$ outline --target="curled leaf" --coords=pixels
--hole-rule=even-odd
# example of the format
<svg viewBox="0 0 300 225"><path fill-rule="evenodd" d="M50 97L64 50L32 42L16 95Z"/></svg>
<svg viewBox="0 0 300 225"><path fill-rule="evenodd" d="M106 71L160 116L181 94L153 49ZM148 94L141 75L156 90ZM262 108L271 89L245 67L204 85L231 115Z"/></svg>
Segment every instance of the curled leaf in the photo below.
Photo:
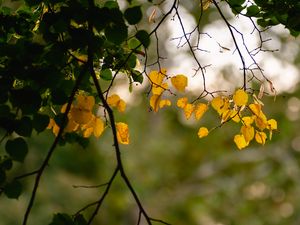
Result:
<svg viewBox="0 0 300 225"><path fill-rule="evenodd" d="M238 134L234 136L234 141L236 145L240 150L248 146L249 142L246 141L244 136L242 134Z"/></svg>
<svg viewBox="0 0 300 225"><path fill-rule="evenodd" d="M122 144L127 144L125 145L129 144L129 129L127 124L122 122L118 122L117 124L116 122L117 136L118 142Z"/></svg>

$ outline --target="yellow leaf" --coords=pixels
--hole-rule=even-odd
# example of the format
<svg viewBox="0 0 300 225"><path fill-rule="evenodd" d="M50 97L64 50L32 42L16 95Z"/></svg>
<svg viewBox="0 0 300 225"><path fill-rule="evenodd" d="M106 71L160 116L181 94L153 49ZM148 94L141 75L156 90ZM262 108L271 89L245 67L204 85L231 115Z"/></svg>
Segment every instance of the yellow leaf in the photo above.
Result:
<svg viewBox="0 0 300 225"><path fill-rule="evenodd" d="M243 90L240 89L238 90L234 93L233 98L234 103L238 106L243 106L247 104L248 100L248 94Z"/></svg>
<svg viewBox="0 0 300 225"><path fill-rule="evenodd" d="M162 108L166 106L171 106L171 101L167 99L163 99L159 101L159 108Z"/></svg>
<svg viewBox="0 0 300 225"><path fill-rule="evenodd" d="M267 121L268 125L268 129L271 130L277 130L277 121L275 119L271 119Z"/></svg>
<svg viewBox="0 0 300 225"><path fill-rule="evenodd" d="M243 121L244 125L249 126L254 122L254 117L246 116L242 118L242 123Z"/></svg>
<svg viewBox="0 0 300 225"><path fill-rule="evenodd" d="M93 130L93 127L90 127L86 129L83 131L83 137L87 138L90 137L93 132L94 128Z"/></svg>
<svg viewBox="0 0 300 225"><path fill-rule="evenodd" d="M257 131L255 135L255 139L257 143L264 145L266 140L267 136L264 132L261 132Z"/></svg>
<svg viewBox="0 0 300 225"><path fill-rule="evenodd" d="M241 134L236 135L234 137L234 141L236 145L240 150L248 146L249 143L247 142L246 141L243 135Z"/></svg>
<svg viewBox="0 0 300 225"><path fill-rule="evenodd" d="M124 144L129 144L129 129L127 124L122 122L118 122L117 124L116 122L117 138L119 143Z"/></svg>
<svg viewBox="0 0 300 225"><path fill-rule="evenodd" d="M200 103L196 105L195 110L195 116L196 120L200 120L204 114L207 110L208 108L207 104L201 103Z"/></svg>
<svg viewBox="0 0 300 225"><path fill-rule="evenodd" d="M104 122L99 118L97 117L96 116L94 125L93 129L93 133L96 138L100 137L103 132L105 128Z"/></svg>
<svg viewBox="0 0 300 225"><path fill-rule="evenodd" d="M167 83L163 83L158 85L153 85L152 88L152 93L155 95L161 95L164 91L168 89L168 85Z"/></svg>
<svg viewBox="0 0 300 225"><path fill-rule="evenodd" d="M175 89L181 92L184 92L186 87L188 83L188 78L184 75L180 74L175 76L174 75L171 79L171 82Z"/></svg>
<svg viewBox="0 0 300 225"><path fill-rule="evenodd" d="M72 116L67 117L69 118L68 123L64 130L66 132L74 132L78 129L79 125L79 124L74 121L71 117Z"/></svg>
<svg viewBox="0 0 300 225"><path fill-rule="evenodd" d="M186 97L181 97L183 98L179 98L177 101L177 105L179 108L183 108L187 105L188 101L188 98Z"/></svg>
<svg viewBox="0 0 300 225"><path fill-rule="evenodd" d="M240 112L234 109L232 110L231 111L231 115L230 116L233 121L237 123L241 122L240 121L240 116L241 118Z"/></svg>
<svg viewBox="0 0 300 225"><path fill-rule="evenodd" d="M241 132L244 137L245 140L248 144L254 137L254 127L250 126L245 126L245 125L241 127Z"/></svg>
<svg viewBox="0 0 300 225"><path fill-rule="evenodd" d="M93 116L92 112L86 109L85 109L78 107L73 107L70 112L71 116L71 120L72 119L77 123L81 125L89 123Z"/></svg>
<svg viewBox="0 0 300 225"><path fill-rule="evenodd" d="M198 132L198 137L201 138L202 138L208 135L209 133L208 129L205 127L200 127L199 131Z"/></svg>
<svg viewBox="0 0 300 225"><path fill-rule="evenodd" d="M57 136L60 128L56 123L54 119L50 118L49 125L48 123L47 129L52 129L53 134L56 136Z"/></svg>
<svg viewBox="0 0 300 225"><path fill-rule="evenodd" d="M126 109L126 104L124 100L119 97L119 95L115 94L112 95L107 98L107 103L112 107L117 107L118 111L120 112L124 112Z"/></svg>
<svg viewBox="0 0 300 225"><path fill-rule="evenodd" d="M253 114L257 116L260 114L261 110L261 105L259 104L250 104L249 107Z"/></svg>
<svg viewBox="0 0 300 225"><path fill-rule="evenodd" d="M255 123L257 127L261 130L264 130L266 127L267 129L268 123L267 119L263 112L262 113L261 111L259 115L255 117Z"/></svg>
<svg viewBox="0 0 300 225"><path fill-rule="evenodd" d="M118 104L117 107L118 111L120 112L124 112L126 109L126 102L125 101L121 99Z"/></svg>
<svg viewBox="0 0 300 225"><path fill-rule="evenodd" d="M224 112L228 110L230 105L229 103L229 99L225 97L219 96L214 98L213 98L211 102L212 107L217 111L219 115L220 115Z"/></svg>
<svg viewBox="0 0 300 225"><path fill-rule="evenodd" d="M91 111L93 108L95 104L95 100L93 96L87 96L79 94L76 99L77 101L77 105L75 106L81 109Z"/></svg>
<svg viewBox="0 0 300 225"><path fill-rule="evenodd" d="M192 104L188 103L184 108L184 112L186 119L189 119L191 116L195 108L196 107Z"/></svg>
<svg viewBox="0 0 300 225"><path fill-rule="evenodd" d="M159 104L160 98L162 96L158 95L152 95L150 99L150 105L153 110L155 111L153 112L157 112L159 108Z"/></svg>
<svg viewBox="0 0 300 225"><path fill-rule="evenodd" d="M221 123L227 122L227 121L231 119L231 110L227 110L223 112L221 116Z"/></svg>
<svg viewBox="0 0 300 225"><path fill-rule="evenodd" d="M200 6L201 7L203 11L208 9L211 4L212 1L210 0L201 0L200 3L201 1Z"/></svg>
<svg viewBox="0 0 300 225"><path fill-rule="evenodd" d="M113 107L117 107L118 103L119 103L120 99L119 95L115 94L113 94L107 98L107 102L109 105L109 106Z"/></svg>

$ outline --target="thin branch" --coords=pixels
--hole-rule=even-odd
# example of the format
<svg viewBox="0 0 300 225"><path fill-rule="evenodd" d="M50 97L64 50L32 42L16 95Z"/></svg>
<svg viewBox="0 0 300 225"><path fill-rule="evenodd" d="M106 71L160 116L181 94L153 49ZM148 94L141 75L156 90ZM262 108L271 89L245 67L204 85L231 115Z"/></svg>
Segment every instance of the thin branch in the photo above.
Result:
<svg viewBox="0 0 300 225"><path fill-rule="evenodd" d="M84 67L81 72L77 79L71 94L69 98L65 113L63 114L62 123L59 130L58 134L55 139L46 156L41 166L37 171L35 180L34 185L30 199L30 200L26 209L22 225L26 225L32 208L33 207L37 191L40 181L42 175L52 156L58 144L60 139L62 136L64 128L66 125L67 120L67 116L71 108L71 105L74 99L75 95L82 80L87 70L87 66L84 66Z"/></svg>

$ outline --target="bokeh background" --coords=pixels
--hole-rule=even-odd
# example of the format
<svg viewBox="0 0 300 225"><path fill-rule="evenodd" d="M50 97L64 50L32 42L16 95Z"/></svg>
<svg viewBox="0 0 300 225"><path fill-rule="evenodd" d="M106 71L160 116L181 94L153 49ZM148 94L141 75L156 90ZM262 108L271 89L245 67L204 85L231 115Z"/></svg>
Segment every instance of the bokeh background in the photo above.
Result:
<svg viewBox="0 0 300 225"><path fill-rule="evenodd" d="M274 133L272 141L268 141L265 146L254 144L242 151L238 151L233 142L233 136L240 129L236 124L228 123L217 129L204 139L197 138L197 131L200 126L214 127L219 124L218 116L213 110L209 110L200 122L186 121L181 112L174 106L155 113L149 110L147 81L130 94L126 83L121 78L114 90L128 101L127 113L116 115L118 121L126 121L130 125L131 145L122 146L122 155L126 172L147 211L152 217L163 220L171 224L206 225L300 225L300 87L298 83L300 56L299 45L300 39L292 38L284 28L279 26L262 34L273 39L266 44L266 48L279 51L262 53L257 56L258 62L262 64L266 75L272 80L277 91L276 100L273 95L263 97L264 109L269 118L274 118L278 121L279 129ZM29 224L33 225L50 224L53 214L58 212L75 213L84 206L97 200L102 194L104 187L92 188L79 187L106 183L112 174L116 164L110 130L108 129L100 139L91 138L90 146L85 149L76 144L58 147L42 179ZM239 68L239 62L225 27L215 10L212 6L207 12L203 21L203 31L207 30L213 38L203 37L204 47L209 52L202 52L202 63L212 64L207 70L208 83L211 90L231 90L241 86L242 74ZM114 224L131 225L137 223L138 209L129 191L118 175L96 219L94 224ZM172 38L180 36L180 27L175 27L176 19L169 18L164 28L158 32L161 43L160 49L161 55L167 58L160 63L172 73L193 74L193 60L185 47L178 47L178 42ZM29 199L34 177L28 177L22 181L26 192L17 200L9 200L3 194L0 198L0 224L9 225L20 224ZM16 175L35 170L40 164L54 139L53 133L47 132L36 135L30 141L30 153L27 157L24 165L16 165L10 176ZM197 21L198 2L186 1L181 10L187 27ZM257 38L245 24L243 18L231 17L228 9L224 8L229 20L245 33L251 46L257 44ZM200 78L190 76L191 87L187 90L191 99L199 94L202 87ZM156 61L155 48L149 50L150 61ZM168 2L156 8L163 13L168 8ZM145 3L145 17L154 10ZM156 24L148 24L147 17L142 25L150 29ZM230 51L221 51L219 44L228 47ZM2 5L11 6L10 1L2 1ZM88 215L92 211L86 210L84 215ZM126 7L126 3L120 3L121 7ZM258 83L252 86L259 87Z"/></svg>

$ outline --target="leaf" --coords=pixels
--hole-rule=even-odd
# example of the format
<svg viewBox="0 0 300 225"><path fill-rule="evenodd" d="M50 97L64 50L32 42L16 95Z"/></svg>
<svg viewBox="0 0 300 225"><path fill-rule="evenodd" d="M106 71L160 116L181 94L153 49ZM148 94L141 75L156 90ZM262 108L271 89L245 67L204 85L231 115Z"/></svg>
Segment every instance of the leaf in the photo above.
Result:
<svg viewBox="0 0 300 225"><path fill-rule="evenodd" d="M267 138L267 136L264 132L260 132L258 130L255 134L255 139L257 143L264 145Z"/></svg>
<svg viewBox="0 0 300 225"><path fill-rule="evenodd" d="M145 48L149 48L148 47L150 44L150 37L147 31L143 30L139 30L136 34L135 37L142 43Z"/></svg>
<svg viewBox="0 0 300 225"><path fill-rule="evenodd" d="M184 92L186 87L188 84L188 78L184 75L180 74L175 76L174 75L171 79L171 82L175 89L181 92Z"/></svg>
<svg viewBox="0 0 300 225"><path fill-rule="evenodd" d="M245 140L248 144L254 137L254 127L250 126L245 126L245 125L241 127L241 132L244 137Z"/></svg>
<svg viewBox="0 0 300 225"><path fill-rule="evenodd" d="M93 132L94 136L97 138L101 136L105 128L105 124L104 123L100 118L96 117L95 120Z"/></svg>
<svg viewBox="0 0 300 225"><path fill-rule="evenodd" d="M49 116L48 116L44 114L36 113L33 117L33 119L32 124L34 129L39 133L45 130L47 127L50 121L50 120Z"/></svg>
<svg viewBox="0 0 300 225"><path fill-rule="evenodd" d="M207 104L201 103L200 103L196 105L195 110L195 116L196 120L200 120L204 114L208 109L208 108Z"/></svg>
<svg viewBox="0 0 300 225"><path fill-rule="evenodd" d="M161 99L161 95L154 95L152 96L151 96L150 100L150 104L151 108L155 111L153 112L157 112L159 108L162 108L166 106L170 106L171 104L170 100L165 99Z"/></svg>
<svg viewBox="0 0 300 225"><path fill-rule="evenodd" d="M130 141L129 140L129 129L127 124L122 122L117 122L119 123L116 123L117 134L117 138L119 143L127 145Z"/></svg>
<svg viewBox="0 0 300 225"><path fill-rule="evenodd" d="M277 130L277 121L275 119L271 119L267 121L268 125L268 129L271 130Z"/></svg>
<svg viewBox="0 0 300 225"><path fill-rule="evenodd" d="M239 134L234 136L234 141L236 145L240 150L248 146L249 143L247 143L243 135Z"/></svg>
<svg viewBox="0 0 300 225"><path fill-rule="evenodd" d="M8 140L6 143L5 147L6 151L11 157L13 160L23 162L28 152L28 147L26 142L23 138L19 137L17 138L12 140Z"/></svg>
<svg viewBox="0 0 300 225"><path fill-rule="evenodd" d="M54 215L52 221L49 225L74 225L73 221L72 220L71 216L67 215L69 214L61 213L59 213Z"/></svg>
<svg viewBox="0 0 300 225"><path fill-rule="evenodd" d="M110 69L102 69L100 73L100 77L104 80L105 80L109 81L113 79L112 73Z"/></svg>
<svg viewBox="0 0 300 225"><path fill-rule="evenodd" d="M248 94L243 90L240 89L238 90L234 93L233 98L234 103L238 106L243 106L247 104L248 100Z"/></svg>
<svg viewBox="0 0 300 225"><path fill-rule="evenodd" d="M198 132L198 137L201 138L202 138L208 135L209 133L208 129L205 127L200 127L199 131Z"/></svg>
<svg viewBox="0 0 300 225"><path fill-rule="evenodd" d="M212 107L217 111L219 115L221 115L226 111L228 110L230 105L229 103L229 99L225 97L219 96L214 98L213 98L211 102Z"/></svg>
<svg viewBox="0 0 300 225"><path fill-rule="evenodd" d="M6 184L3 189L4 193L8 198L17 199L20 195L22 191L22 185L19 181L15 180L11 182Z"/></svg>
<svg viewBox="0 0 300 225"><path fill-rule="evenodd" d="M188 103L184 108L184 113L187 120L189 119L194 111L195 107L193 104Z"/></svg>
<svg viewBox="0 0 300 225"><path fill-rule="evenodd" d="M141 10L141 6L134 6L136 7L127 8L124 13L124 16L126 20L127 20L130 25L132 25L136 24L141 20L143 15Z"/></svg>
<svg viewBox="0 0 300 225"><path fill-rule="evenodd" d="M119 45L124 42L127 38L128 36L128 32L127 27L125 24L121 23L115 24L117 23L113 23L111 24L105 28L105 35L108 40L109 41L117 45Z"/></svg>
<svg viewBox="0 0 300 225"><path fill-rule="evenodd" d="M260 11L259 7L255 5L250 5L252 6L247 7L247 11L246 15L250 17L254 17L259 16Z"/></svg>
<svg viewBox="0 0 300 225"><path fill-rule="evenodd" d="M143 78L144 80L143 74L136 70L134 70L131 74L131 76L134 82L137 82L141 84L143 83Z"/></svg>
<svg viewBox="0 0 300 225"><path fill-rule="evenodd" d="M15 129L15 132L20 135L26 137L30 137L32 132L32 122L30 118L26 116L22 117L19 121L17 121Z"/></svg>
<svg viewBox="0 0 300 225"><path fill-rule="evenodd" d="M181 97L183 98L179 98L177 101L177 105L179 108L183 108L187 105L188 101L188 98L186 97Z"/></svg>

